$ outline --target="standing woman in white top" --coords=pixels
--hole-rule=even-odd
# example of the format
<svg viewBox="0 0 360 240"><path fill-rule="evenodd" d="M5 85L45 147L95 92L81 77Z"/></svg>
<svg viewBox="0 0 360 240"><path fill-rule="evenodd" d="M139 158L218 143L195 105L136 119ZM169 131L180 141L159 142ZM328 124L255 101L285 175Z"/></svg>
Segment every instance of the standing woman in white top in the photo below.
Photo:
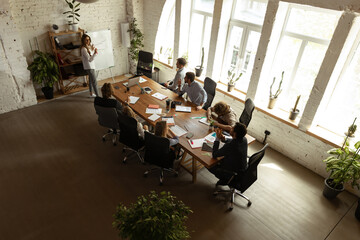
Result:
<svg viewBox="0 0 360 240"><path fill-rule="evenodd" d="M81 41L82 42L81 49L81 53L83 66L89 77L89 86L90 96L93 97L99 96L97 86L97 82L95 72L95 64L94 59L97 55L98 54L97 50L91 42L91 39L89 35L83 34ZM94 90L95 94L92 94Z"/></svg>

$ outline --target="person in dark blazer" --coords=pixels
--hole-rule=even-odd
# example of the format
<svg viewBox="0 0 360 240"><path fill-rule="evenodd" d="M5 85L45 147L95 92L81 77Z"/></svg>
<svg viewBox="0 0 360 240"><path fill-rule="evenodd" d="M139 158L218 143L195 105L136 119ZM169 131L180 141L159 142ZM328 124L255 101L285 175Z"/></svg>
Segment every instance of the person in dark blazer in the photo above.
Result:
<svg viewBox="0 0 360 240"><path fill-rule="evenodd" d="M121 103L113 97L113 91L114 91L112 86L110 83L106 83L102 86L101 90L102 94L103 97L96 97L94 101L94 104L99 106L106 107L116 108L116 109L120 115L122 112L123 107Z"/></svg>
<svg viewBox="0 0 360 240"><path fill-rule="evenodd" d="M215 175L219 180L218 184L226 183L231 179L232 174L225 171L235 172L239 173L247 168L248 165L247 160L247 151L248 147L247 140L245 136L247 132L246 126L244 124L237 122L234 127L231 128L230 133L233 139L225 139L225 137L222 133L222 130L219 128L216 129L216 139L214 143L212 156L213 158L224 157L219 163L213 167L208 170ZM219 149L220 140L225 141L225 145Z"/></svg>

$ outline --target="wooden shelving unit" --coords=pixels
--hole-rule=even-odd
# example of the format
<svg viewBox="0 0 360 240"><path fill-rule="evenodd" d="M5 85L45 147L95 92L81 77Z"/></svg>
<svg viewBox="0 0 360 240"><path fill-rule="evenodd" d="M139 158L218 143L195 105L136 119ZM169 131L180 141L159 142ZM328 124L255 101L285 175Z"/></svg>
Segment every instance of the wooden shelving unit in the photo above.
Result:
<svg viewBox="0 0 360 240"><path fill-rule="evenodd" d="M74 92L74 89L86 87L87 83L84 77L84 73L79 73L78 69L83 70L82 65L80 49L81 42L81 38L84 33L84 30L79 28L79 30L75 32L74 31L60 32L59 33L49 32L49 36L53 52L55 56L56 61L58 65L60 74L59 85L60 90L63 94L71 92ZM65 49L69 45L73 47L72 49ZM73 46L73 42L79 43ZM57 38L58 42L55 42Z"/></svg>

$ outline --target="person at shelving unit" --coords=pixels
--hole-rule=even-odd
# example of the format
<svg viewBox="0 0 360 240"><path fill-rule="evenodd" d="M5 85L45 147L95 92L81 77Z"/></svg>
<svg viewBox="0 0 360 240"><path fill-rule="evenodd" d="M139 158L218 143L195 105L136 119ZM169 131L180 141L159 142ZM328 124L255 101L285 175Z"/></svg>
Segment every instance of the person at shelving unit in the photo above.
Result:
<svg viewBox="0 0 360 240"><path fill-rule="evenodd" d="M224 102L221 101L217 103L212 107L208 108L207 113L206 113L208 121L212 123L213 126L216 126L228 132L230 132L231 128L234 127L237 121L237 117L235 112L234 111L229 105Z"/></svg>
<svg viewBox="0 0 360 240"><path fill-rule="evenodd" d="M219 180L217 184L222 185L228 183L232 176L232 172L235 172L239 174L246 169L248 165L247 160L247 153L248 147L247 140L245 136L247 132L246 126L243 124L238 122L231 128L230 132L232 139L226 139L222 132L221 128L216 128L216 139L214 143L212 155L213 158L223 157L219 163L208 170L216 176ZM225 140L225 145L219 149L219 144L220 140L224 142Z"/></svg>
<svg viewBox="0 0 360 240"><path fill-rule="evenodd" d="M106 83L102 86L101 90L102 94L102 98L100 97L96 97L94 101L94 104L99 106L106 107L114 108L117 110L118 114L122 114L122 111L123 107L121 103L113 97L114 93L113 87L110 83Z"/></svg>
<svg viewBox="0 0 360 240"><path fill-rule="evenodd" d="M181 90L183 85L184 85L184 79L186 72L185 65L187 64L186 59L182 58L178 58L176 64L177 69L178 69L176 74L173 80L165 83L163 85L169 89L173 91L176 91L178 88L179 82L181 82L181 86L180 90Z"/></svg>
<svg viewBox="0 0 360 240"><path fill-rule="evenodd" d="M180 96L181 96L185 93L187 93L187 98L191 100L190 101L196 105L197 105L196 109L198 110L202 109L203 105L206 103L207 99L207 94L203 87L197 82L195 80L195 74L192 72L187 72L184 79L185 83L181 91L181 82L178 83L178 87L177 91Z"/></svg>
<svg viewBox="0 0 360 240"><path fill-rule="evenodd" d="M95 64L94 59L97 55L98 54L97 47L96 49L92 43L91 45L91 38L87 34L83 34L81 41L81 54L83 66L89 77L89 87L90 97L94 97L99 96L97 87L97 83L95 71Z"/></svg>
<svg viewBox="0 0 360 240"><path fill-rule="evenodd" d="M134 118L137 122L137 128L138 134L141 139L144 139L144 130L147 130L148 132L148 126L146 125L143 126L142 123L139 122L136 118L136 116L132 109L128 106L125 106L123 109L123 114L126 116Z"/></svg>

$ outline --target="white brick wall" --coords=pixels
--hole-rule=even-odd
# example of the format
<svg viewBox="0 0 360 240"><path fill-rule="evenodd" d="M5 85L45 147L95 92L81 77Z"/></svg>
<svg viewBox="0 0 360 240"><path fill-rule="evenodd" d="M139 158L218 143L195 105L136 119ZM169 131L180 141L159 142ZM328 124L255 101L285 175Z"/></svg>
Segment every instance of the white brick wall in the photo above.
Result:
<svg viewBox="0 0 360 240"><path fill-rule="evenodd" d="M33 85L30 80L30 75L27 66L26 60L23 56L23 50L20 36L12 15L8 1L1 0L0 17L0 113L8 112L14 110L35 104L36 104L36 97Z"/></svg>

